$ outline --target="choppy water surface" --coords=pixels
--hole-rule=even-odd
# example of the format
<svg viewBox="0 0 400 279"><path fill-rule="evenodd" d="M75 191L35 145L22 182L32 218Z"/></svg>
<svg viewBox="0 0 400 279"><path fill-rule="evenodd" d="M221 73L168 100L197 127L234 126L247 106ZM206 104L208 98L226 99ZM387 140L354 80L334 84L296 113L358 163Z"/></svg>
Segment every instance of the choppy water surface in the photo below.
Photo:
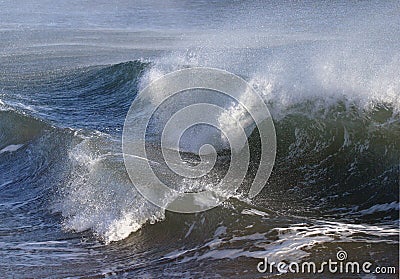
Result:
<svg viewBox="0 0 400 279"><path fill-rule="evenodd" d="M265 257L279 261L325 261L335 259L337 251L346 250L349 260L362 262L369 261L375 266L394 266L398 270L400 139L400 7L397 1L321 2L210 1L148 1L109 3L105 1L56 3L48 1L28 2L16 5L10 1L0 1L0 274L6 278L103 278L243 278L274 277L278 274L258 274L257 263ZM122 127L130 105L140 89L165 73L192 66L209 66L227 70L242 77L258 90L271 111L277 135L277 157L271 177L262 192L251 201L236 194L217 208L197 214L181 214L166 212L145 200L134 188L125 170L121 147ZM244 184L250 183L256 168L260 149L256 130L250 137L250 147L253 160ZM178 180L173 187L192 190L193 181ZM394 275L351 275L355 278L398 278ZM317 275L286 275L278 278L322 278ZM326 273L323 278L342 278L338 275ZM223 96L215 95L213 100L223 104Z"/></svg>

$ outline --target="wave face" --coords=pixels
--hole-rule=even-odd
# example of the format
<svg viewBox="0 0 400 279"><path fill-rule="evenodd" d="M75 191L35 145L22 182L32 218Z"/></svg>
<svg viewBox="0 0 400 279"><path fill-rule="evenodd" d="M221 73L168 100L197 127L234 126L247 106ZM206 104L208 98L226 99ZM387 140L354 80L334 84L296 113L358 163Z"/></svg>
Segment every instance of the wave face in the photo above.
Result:
<svg viewBox="0 0 400 279"><path fill-rule="evenodd" d="M301 3L274 4L254 1L250 3L187 3L181 7L169 1L162 11L151 4L137 4L139 13L121 0L118 8L127 12L118 17L108 17L113 9L106 2L94 9L111 22L104 22L98 17L85 19L90 23L87 27L77 11L67 15L77 20L70 26L66 26L67 19L59 18L45 7L41 19L34 24L13 9L0 26L0 32L4 35L0 81L0 242L0 272L5 278L48 277L97 278L107 277L172 278L258 277L257 264L263 258L290 261L312 260L319 262L335 258L338 249L346 251L350 257L378 265L394 266L398 265L400 142L400 61L398 21L393 4L369 2L362 8L357 4L321 3L313 9ZM242 114L238 104L213 91L195 99L185 92L178 101L166 101L163 112L153 119L147 132L148 152L158 174L176 189L185 192L211 189L228 198L222 205L202 213L192 214L171 213L155 206L141 196L131 182L124 166L121 142L124 120L131 104L140 90L164 74L176 70L200 66L222 68L241 76L255 88L269 108L275 125L277 140L277 155L273 171L264 189L252 201L245 195L259 166L261 148L258 128L247 125L251 160L244 182L236 192L228 194L215 186L228 169L230 151L225 144L219 147L216 167L208 176L195 180L171 176L160 155L160 132L171 113L188 104L196 102L210 102L223 107L232 114ZM182 157L189 164L198 164L197 149L215 135L214 129L203 129L201 137L189 138L183 145ZM24 26L31 27L29 34L14 23L13 16ZM229 129L233 124L221 116L223 128ZM149 16L158 19L147 26L142 20ZM56 26L47 26L45 21L58 18ZM5 9L3 1L0 5L0 17ZM213 16L216 10L222 14L217 20ZM36 8L23 6L22 11Z"/></svg>
<svg viewBox="0 0 400 279"><path fill-rule="evenodd" d="M59 82L75 81L73 89L68 85L68 92L72 91L75 95L63 98L61 94L51 102L54 109L48 112L48 107L27 103L23 106L12 98L3 100L0 155L2 159L2 188L7 198L3 199L3 206L14 212L24 209L40 220L20 229L25 234L30 234L33 226L49 226L47 219L51 219L50 230L62 230L48 235L49 241L65 230L66 235L74 232L73 239L80 239L79 234L96 236L92 241L103 241L107 243L139 237L131 234L139 230L151 236L142 236L145 244L147 237L157 237L161 245L167 245L165 236L160 236L158 231L169 231L181 234L184 229L189 236L196 227L197 234L204 229L204 218L220 219L215 216L221 214L227 218L222 225L215 227L216 233L222 230L227 238L216 235L214 241L230 241L225 229L240 230L244 238L252 241L253 236L235 222L256 222L247 226L264 226L266 216L285 216L296 223L298 217L322 220L322 224L302 228L317 233L343 227L343 233L337 233L341 241L350 241L360 229L344 227L347 222L371 226L360 230L366 235L364 241L368 242L377 235L389 241L396 233L392 230L397 226L399 205L398 195L400 146L398 141L400 128L400 118L394 104L382 103L366 107L351 106L346 99L325 103L307 98L293 106L289 106L274 114L278 145L277 160L267 186L251 203L239 194L232 194L232 199L219 208L194 216L178 216L164 212L143 198L134 188L125 170L121 151L120 134L122 122L130 101L159 66L135 61L115 65L91 67L77 70L52 81L56 92L67 92ZM249 137L252 160L243 187L250 183L257 168L261 149L257 129ZM180 189L189 190L213 187L213 179L205 179L194 185L192 181L175 181ZM184 257L185 261L193 257L189 249L182 252L176 251L167 257L172 259ZM258 258L257 254L244 250L234 257ZM5 227L14 228L14 215L4 219ZM101 82L95 86L86 83L87 79L94 77ZM93 115L96 105L108 109ZM132 249L133 242L126 242L121 249ZM89 104L88 108L79 110L83 116L71 112ZM228 250L221 249L221 259L230 254ZM213 258L211 252L204 252L203 258ZM72 114L68 121L63 121L67 111ZM195 249L208 251L208 246L200 246ZM110 123L102 119L103 114L111 118ZM290 233L282 238L288 241L292 237ZM287 256L297 258L291 249ZM192 247L198 240L194 240L185 247ZM227 217L232 214L236 215L237 221ZM220 167L225 165L226 160L220 159ZM48 117L47 121L39 120L43 115ZM82 252L71 251L71 257ZM61 242L51 244L64 246L62 238ZM61 110L61 116L57 119L57 110ZM36 244L26 249L37 249ZM54 253L65 248L54 248ZM175 218L184 218L176 224ZM149 227L143 225L161 222ZM329 237L320 242L332 241ZM110 88L110 92L105 92L103 88ZM158 251L153 257L161 257ZM58 259L63 262L71 258Z"/></svg>

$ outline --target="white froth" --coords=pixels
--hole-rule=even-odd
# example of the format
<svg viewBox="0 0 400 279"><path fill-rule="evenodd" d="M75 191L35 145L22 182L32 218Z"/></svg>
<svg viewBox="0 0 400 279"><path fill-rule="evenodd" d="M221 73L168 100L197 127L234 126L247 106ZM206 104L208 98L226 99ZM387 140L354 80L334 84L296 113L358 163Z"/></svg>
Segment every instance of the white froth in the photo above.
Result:
<svg viewBox="0 0 400 279"><path fill-rule="evenodd" d="M14 152L21 148L21 147L25 145L23 144L13 144L15 145L10 145L0 150L0 154L7 152Z"/></svg>
<svg viewBox="0 0 400 279"><path fill-rule="evenodd" d="M114 147L107 146L105 141L101 142L98 138L88 138L70 151L70 158L74 167L68 184L63 189L63 196L54 207L55 211L60 211L65 218L64 225L66 229L79 232L87 230L91 230L107 243L124 239L147 223L153 223L164 218L164 210L155 206L143 198L132 184L123 167L122 154L110 151ZM98 154L97 144L102 146L104 154Z"/></svg>

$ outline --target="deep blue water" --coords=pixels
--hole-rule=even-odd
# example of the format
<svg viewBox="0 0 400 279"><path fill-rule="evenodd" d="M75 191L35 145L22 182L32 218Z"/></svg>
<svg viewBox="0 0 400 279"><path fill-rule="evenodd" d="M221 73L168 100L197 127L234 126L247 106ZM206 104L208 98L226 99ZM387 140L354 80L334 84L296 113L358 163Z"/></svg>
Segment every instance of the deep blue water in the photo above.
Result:
<svg viewBox="0 0 400 279"><path fill-rule="evenodd" d="M387 275L350 275L354 278L398 278L399 219L400 135L400 4L396 1L304 1L229 1L72 1L61 3L41 0L18 3L0 0L0 276L5 278L260 278L256 265L264 256L275 260L320 262L336 258L337 251L345 250L351 260L370 261L375 266L395 266L398 274ZM202 213L182 214L167 212L146 201L135 189L126 172L122 156L121 140L124 121L129 108L139 91L152 81L171 71L195 66L206 66L227 70L244 78L259 92L272 114L277 136L277 157L271 177L262 192L252 200L234 194L220 206ZM249 140L253 158L244 185L250 183L257 165L260 148L255 131ZM173 187L193 187L192 182L175 180ZM222 159L216 173L222 175L226 166ZM211 96L214 103L225 104L221 96ZM325 273L323 278L342 278L337 274ZM279 278L300 278L295 275L283 274ZM263 274L268 278L278 278L277 274ZM177 103L170 102L171 110L176 109ZM201 180L196 187L204 187ZM308 273L301 278L311 278Z"/></svg>

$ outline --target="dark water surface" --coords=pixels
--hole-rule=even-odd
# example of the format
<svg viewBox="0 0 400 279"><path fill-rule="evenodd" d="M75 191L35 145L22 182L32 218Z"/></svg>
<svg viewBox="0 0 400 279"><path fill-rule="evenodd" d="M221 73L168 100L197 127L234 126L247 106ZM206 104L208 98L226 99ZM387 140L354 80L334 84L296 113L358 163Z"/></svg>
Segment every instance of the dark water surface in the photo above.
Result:
<svg viewBox="0 0 400 279"><path fill-rule="evenodd" d="M0 276L6 278L261 278L398 278L399 266L400 81L400 4L396 1L297 2L287 1L129 1L110 2L100 1L57 3L41 0L17 4L0 0ZM262 192L251 201L238 194L212 210L195 214L181 214L166 212L147 202L134 188L125 170L121 147L122 127L130 105L141 88L163 74L189 66L207 66L228 70L243 77L259 91L273 115L277 137L277 157L271 177ZM396 267L397 274L282 274L258 274L257 263L265 257L275 261L296 262L337 260L337 251L347 251L348 261L371 262L373 267ZM257 159L260 149L256 130L250 137L251 154ZM244 184L250 183L258 162L252 162ZM192 181L176 180L174 187L192 187Z"/></svg>

